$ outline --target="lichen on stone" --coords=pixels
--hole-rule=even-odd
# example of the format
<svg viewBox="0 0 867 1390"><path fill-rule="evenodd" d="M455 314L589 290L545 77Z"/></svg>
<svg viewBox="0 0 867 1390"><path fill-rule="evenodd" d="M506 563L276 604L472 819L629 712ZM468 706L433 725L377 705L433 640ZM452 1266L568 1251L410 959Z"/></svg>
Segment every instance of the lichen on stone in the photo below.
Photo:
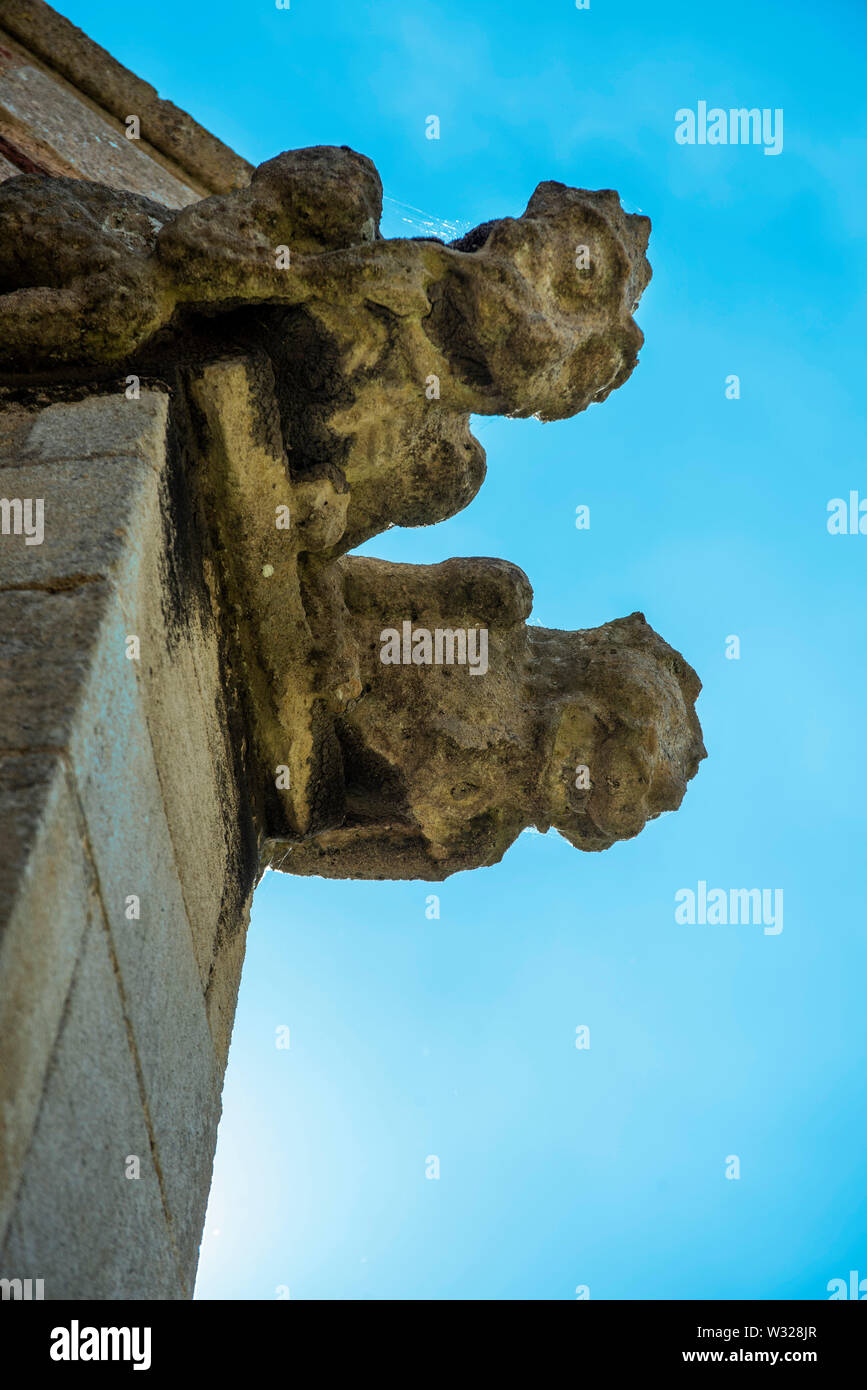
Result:
<svg viewBox="0 0 867 1390"><path fill-rule="evenodd" d="M23 175L0 186L0 380L10 387L157 374L173 390L175 426L200 475L201 527L225 637L249 717L249 777L258 785L262 858L290 871L344 877L433 878L498 860L524 826L555 827L580 849L598 850L637 833L647 820L678 806L704 752L694 706L701 685L691 667L637 615L572 634L527 626L532 594L526 575L505 561L470 557L433 566L396 565L347 553L389 527L431 525L468 505L485 479L485 453L468 428L471 413L562 420L606 399L632 373L643 338L632 316L651 273L645 256L650 220L623 212L617 193L541 183L521 216L490 220L455 242L380 236L382 188L373 162L348 148L316 147L284 153L255 169L249 184L173 211L138 195L72 179ZM485 635L485 665L426 658L443 632ZM384 633L407 634L413 650L386 661ZM281 529L274 520L281 505L292 523Z"/></svg>

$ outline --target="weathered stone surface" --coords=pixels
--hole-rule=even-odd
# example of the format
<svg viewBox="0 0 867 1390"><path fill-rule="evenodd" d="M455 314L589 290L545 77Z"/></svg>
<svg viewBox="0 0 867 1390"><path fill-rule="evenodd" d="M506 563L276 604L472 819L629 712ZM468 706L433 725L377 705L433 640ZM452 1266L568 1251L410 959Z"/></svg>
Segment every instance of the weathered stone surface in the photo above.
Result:
<svg viewBox="0 0 867 1390"><path fill-rule="evenodd" d="M157 504L159 485L153 462L123 451L117 456L95 457L86 447L76 452L71 434L67 457L52 457L56 441L42 437L32 453L21 450L14 466L5 470L0 457L0 487L19 496L43 501L44 538L39 545L4 537L0 588L69 588L98 579L109 580L122 591L132 580L142 563L142 549L151 538L140 520ZM77 408L57 406L62 422L71 424ZM112 397L90 397L90 406L105 402L106 415L111 413ZM99 417L96 411L89 411L90 424L95 425ZM42 432L34 425L28 445ZM123 402L129 412L141 403ZM137 447L147 444L147 430Z"/></svg>
<svg viewBox="0 0 867 1390"><path fill-rule="evenodd" d="M386 526L435 523L468 503L484 477L484 453L468 431L471 411L562 418L602 400L630 375L643 337L631 316L651 273L645 257L649 220L623 213L616 194L540 184L521 218L490 221L449 247L432 239L383 241L378 232L382 188L372 162L351 150L319 147L282 154L254 171L249 185L174 212L139 197L64 179L19 178L0 188L0 227L9 230L0 281L0 360L31 374L86 364L94 371L145 372L158 358L187 407L174 419L199 475L204 566L230 638L252 732L259 785L250 787L265 854L297 872L386 874L388 854L376 848L382 825L394 876L444 874L495 860L525 824L554 824L583 848L600 848L637 832L648 818L677 806L704 750L693 711L698 678L641 620L591 634L532 636L524 626L527 580L499 561L450 562L435 573L339 558ZM409 621L424 628L492 628L491 668L477 684L450 668L384 666L377 658L377 631ZM550 779L557 758L588 764L592 785L576 801ZM473 691L458 734L444 691ZM572 704L555 682L564 671L572 682ZM407 765L416 749L429 786ZM281 506L292 518L288 531L274 522Z"/></svg>
<svg viewBox="0 0 867 1390"><path fill-rule="evenodd" d="M213 311L235 311L245 303L269 307L256 318L256 334L270 352L284 435L296 477L339 468L349 488L347 523L334 552L346 551L391 524L422 525L446 518L472 500L484 477L484 452L469 432L469 412L565 418L604 398L630 374L643 338L631 315L651 272L644 256L650 220L622 213L616 194L583 192L552 183L540 185L521 218L490 222L450 248L432 240L380 240L381 184L372 163L349 149L316 148L283 154L256 169L249 187L202 201L176 214L145 199L79 181L23 176L0 186L0 324L0 371L31 372L67 363L130 368L156 354L163 363L173 338L199 331L206 310L211 344L220 330ZM589 268L576 268L576 247L587 247ZM281 246L291 254L288 266L277 268ZM231 329L243 333L235 312Z"/></svg>
<svg viewBox="0 0 867 1390"><path fill-rule="evenodd" d="M23 910L47 911L31 877L74 818L87 854L57 924L66 962L31 1009L50 1031L67 1009L59 1044L48 1035L28 1060L7 1048L22 1090L6 1177L14 1258L43 1249L49 1232L37 1209L38 1163L52 1141L34 1109L41 1078L51 1069L50 1107L60 1131L78 1135L61 1095L86 1085L64 1043L80 999L104 989L120 1009L138 1096L123 1113L146 1127L164 1224L148 1251L151 1282L116 1262L103 1277L83 1250L77 1290L191 1291L252 888L265 864L306 875L434 879L498 860L524 826L555 827L579 849L602 850L678 804L705 751L694 709L699 678L638 614L575 633L527 627L533 596L527 576L504 560L464 557L433 566L396 565L347 553L390 525L429 525L468 505L484 479L485 454L468 430L471 412L562 419L606 398L633 370L642 338L632 316L648 277L648 219L624 214L616 194L540 184L521 217L491 220L449 247L434 239L381 239L381 182L371 161L347 148L313 147L211 179L215 194L178 211L137 192L30 172L0 185L0 488L8 499L45 494L45 541L28 549L21 534L0 538L0 751L10 813L35 788L26 855L13 889L19 926L7 937L15 1011L40 989L24 957ZM85 1153L83 1186L71 1187L46 1157L44 1185L74 1209L108 1159L98 1104L96 1138ZM112 1189L111 1217L131 1232L139 1219ZM129 1094L125 1062L108 1083ZM33 952L37 962L55 939L47 930Z"/></svg>
<svg viewBox="0 0 867 1390"><path fill-rule="evenodd" d="M161 100L153 87L126 68L43 0L3 0L0 21L4 30L52 75L122 124L131 113L140 117L143 143L159 152L195 188L197 196L222 192L247 183L252 166L170 101ZM40 131L41 123L37 116L35 128ZM125 182L117 186L136 186Z"/></svg>
<svg viewBox="0 0 867 1390"><path fill-rule="evenodd" d="M5 141L51 173L60 173L96 180L116 188L129 188L177 208L194 201L200 194L157 161L140 140L128 140L120 123L111 121L65 85L9 51L0 42L0 131ZM38 142L27 134L35 127L40 131ZM5 17L4 9L0 8L0 24Z"/></svg>
<svg viewBox="0 0 867 1390"><path fill-rule="evenodd" d="M136 401L106 389L83 399L51 399L32 389L0 415L0 492L43 497L46 536L34 547L13 533L0 537L0 818L15 828L4 845L3 878L12 914L0 927L0 1089L4 1137L0 1160L0 1215L24 1235L46 1234L28 1204L20 1178L80 943L95 895L107 930L143 1107L183 1290L191 1293L219 1115L219 1092L243 954L246 914L256 863L255 849L239 862L243 817L227 744L224 679L205 581L189 585L176 459L169 461L167 392L144 389ZM105 1281L82 1265L76 1295L104 1296ZM60 1179L52 1167L43 1172L43 1192L52 1192ZM139 660L128 660L127 641L132 634L140 644Z"/></svg>
<svg viewBox="0 0 867 1390"><path fill-rule="evenodd" d="M125 622L119 608L111 608L90 671L92 684L71 744L70 757L78 770L79 792L131 1027L135 1038L182 1270L194 1270L205 1209L219 1115L221 1078L207 1022L201 981L153 750L147 736L147 708L131 662L124 657ZM139 918L126 915L130 894L139 899Z"/></svg>
<svg viewBox="0 0 867 1390"><path fill-rule="evenodd" d="M88 904L85 945L74 978L60 1038L44 1086L41 1109L13 1215L0 1250L0 1276L43 1278L46 1299L177 1299L191 1296L175 1257L129 1039L98 904ZM140 1177L126 1177L130 1157L140 1160Z"/></svg>
<svg viewBox="0 0 867 1390"><path fill-rule="evenodd" d="M467 559L424 568L335 555L347 522L352 487L333 471L294 475L273 408L273 374L267 359L224 358L185 373L186 387L200 423L200 452L208 461L215 549L223 556L226 610L235 610L265 796L263 860L287 871L333 876L442 878L457 870L496 862L525 825L555 826L578 847L596 850L637 834L647 820L678 806L705 750L693 708L701 685L692 669L637 615L594 631L570 634L526 627L533 595L525 575L502 560ZM487 634L486 670L434 661L382 664L383 635L406 624L413 630ZM275 508L289 509L294 521L288 533L275 526ZM589 786L575 788L577 766L588 767ZM287 768L289 785L280 791L275 772Z"/></svg>
<svg viewBox="0 0 867 1390"><path fill-rule="evenodd" d="M92 877L73 785L69 783L63 757L44 754L18 755L0 755L0 928L0 1051L0 1247L11 1212L20 1174L42 1099L45 1078L80 949L86 914L83 908L92 893Z"/></svg>
<svg viewBox="0 0 867 1390"><path fill-rule="evenodd" d="M37 589L0 591L0 753L68 749L76 716L77 705L87 690L102 621L112 593L106 583L98 581L56 591Z"/></svg>
<svg viewBox="0 0 867 1390"><path fill-rule="evenodd" d="M166 447L168 420L168 398L166 388L158 385L142 389L137 397L128 399L122 389L86 395L78 399L39 402L37 398L26 412L13 447L2 450L2 463L13 466L61 461L80 462L102 459L139 460L155 471L162 471L161 461ZM116 505L119 511L125 510L130 503L120 499Z"/></svg>
<svg viewBox="0 0 867 1390"><path fill-rule="evenodd" d="M243 816L233 775L218 775L230 762L216 628L205 587L181 600L177 566L165 545L167 515L175 511L174 547L184 547L176 486L167 475L168 399L165 389L143 389L136 400L119 389L46 405L11 403L0 415L0 491L44 499L45 539L37 546L11 535L0 541L0 590L27 591L34 596L9 599L7 639L0 654L9 660L7 716L47 717L56 695L63 747L80 697L73 671L87 674L99 639L93 603L108 592L100 587L75 599L74 592L95 581L107 581L121 597L129 632L139 638L142 659L128 663L122 641L120 669L138 680L160 778L160 792L168 824L182 828L172 839L204 989L237 991L237 980L216 979L213 956L248 898L250 871L239 866L236 842ZM7 747L53 741L51 732L6 729ZM228 1032L223 1019L218 1030L224 1063ZM34 638L21 650L15 637L29 630ZM83 604L86 614L84 629L76 617Z"/></svg>
<svg viewBox="0 0 867 1390"><path fill-rule="evenodd" d="M135 1037L180 1258L191 1278L204 1214L219 1111L220 1070L208 1028L203 991L148 729L146 708L138 688L135 665L124 657L128 623L108 585L101 581L58 593L24 590L0 594L0 621L5 635L0 650L0 690L8 688L0 716L0 748L53 746L64 751L77 772L77 792L132 1028ZM138 918L127 917L130 894L138 898ZM210 765L199 770L200 779L213 774Z"/></svg>
<svg viewBox="0 0 867 1390"><path fill-rule="evenodd" d="M340 562L345 606L343 630L352 634L341 684L353 694L333 721L341 799L337 826L299 842L274 840L271 862L286 871L339 877L440 879L457 870L495 863L528 823L544 832L553 825L578 848L597 851L637 834L648 820L678 807L705 751L693 706L701 685L691 668L636 614L585 632L570 633L525 626L533 595L524 573L500 560L449 560L438 566L399 565L350 556ZM400 633L403 625L423 636L405 647L406 662L382 665L383 632ZM476 666L447 661L460 653L454 634L487 632L484 655L476 648ZM442 643L444 664L412 663L412 650L421 655L435 630L450 634ZM576 771L587 768L589 786L576 789Z"/></svg>

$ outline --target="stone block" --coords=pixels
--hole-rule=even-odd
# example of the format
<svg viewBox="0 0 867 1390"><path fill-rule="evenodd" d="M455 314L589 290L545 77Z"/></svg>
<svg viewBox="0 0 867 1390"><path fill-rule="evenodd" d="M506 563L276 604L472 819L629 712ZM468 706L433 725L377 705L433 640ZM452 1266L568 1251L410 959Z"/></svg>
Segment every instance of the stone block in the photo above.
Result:
<svg viewBox="0 0 867 1390"><path fill-rule="evenodd" d="M199 195L167 169L141 140L127 140L123 126L80 98L68 84L40 70L18 54L7 51L0 58L0 110L15 127L38 132L40 140L56 153L67 172L114 187L143 194L170 207L180 208L196 200Z"/></svg>
<svg viewBox="0 0 867 1390"><path fill-rule="evenodd" d="M46 1299L179 1299L189 1296L191 1287L182 1280L173 1252L132 1054L105 931L95 899L83 904L88 917L88 928L57 1047L47 1079L42 1106L5 1242L0 1250L1 1276L44 1279ZM130 1157L140 1160L140 1177L126 1177Z"/></svg>
<svg viewBox="0 0 867 1390"><path fill-rule="evenodd" d="M44 1082L81 944L92 886L75 799L61 756L44 755L0 756L0 841L4 850L0 866L0 1164L0 1243L7 1223L42 1096Z"/></svg>

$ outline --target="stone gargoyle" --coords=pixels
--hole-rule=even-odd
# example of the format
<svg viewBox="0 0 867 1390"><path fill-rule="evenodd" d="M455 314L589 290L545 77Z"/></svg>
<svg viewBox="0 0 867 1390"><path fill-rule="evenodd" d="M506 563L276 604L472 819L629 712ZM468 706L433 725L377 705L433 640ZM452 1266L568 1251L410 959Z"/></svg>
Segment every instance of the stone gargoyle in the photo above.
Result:
<svg viewBox="0 0 867 1390"><path fill-rule="evenodd" d="M598 850L638 833L647 820L678 806L704 752L694 705L701 686L692 668L637 615L573 634L526 626L533 597L525 575L503 560L463 559L432 566L398 565L346 553L388 527L432 524L467 506L484 480L485 454L468 429L471 412L561 420L603 400L630 375L643 339L631 316L650 277L647 218L623 213L617 194L540 183L521 218L490 220L449 246L433 238L381 238L381 183L372 161L346 148L317 147L285 153L257 168L247 187L172 211L141 196L77 180L23 175L0 185L0 380L7 389L155 376L168 383L190 470L215 606L249 718L249 777L257 806L263 862L294 872L349 877L441 879L460 869L496 863L523 827L556 828L579 848Z"/></svg>

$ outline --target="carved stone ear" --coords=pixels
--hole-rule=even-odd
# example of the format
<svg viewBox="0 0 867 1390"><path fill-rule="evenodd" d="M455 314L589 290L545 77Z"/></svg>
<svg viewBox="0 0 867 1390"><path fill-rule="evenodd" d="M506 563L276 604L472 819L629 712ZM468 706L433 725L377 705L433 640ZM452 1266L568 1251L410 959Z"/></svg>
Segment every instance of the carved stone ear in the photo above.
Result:
<svg viewBox="0 0 867 1390"><path fill-rule="evenodd" d="M382 212L382 183L373 161L348 147L316 146L283 153L259 166L253 174L248 194L239 195L250 207L254 216L283 215L299 251L308 242L323 249L340 249L376 240Z"/></svg>

